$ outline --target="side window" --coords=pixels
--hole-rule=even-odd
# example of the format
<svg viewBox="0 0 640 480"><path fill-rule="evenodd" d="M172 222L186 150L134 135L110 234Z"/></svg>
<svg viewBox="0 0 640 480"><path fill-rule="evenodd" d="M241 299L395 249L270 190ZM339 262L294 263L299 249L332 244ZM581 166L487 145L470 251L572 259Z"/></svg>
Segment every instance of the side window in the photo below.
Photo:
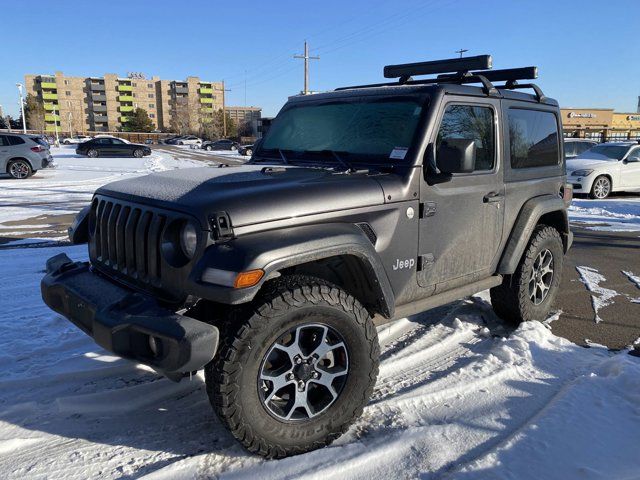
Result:
<svg viewBox="0 0 640 480"><path fill-rule="evenodd" d="M489 107L465 105L448 105L442 119L436 142L436 159L441 145L447 145L448 140L458 139L473 140L476 146L476 156L475 171L482 171L492 170L495 163L495 126L493 110Z"/></svg>
<svg viewBox="0 0 640 480"><path fill-rule="evenodd" d="M588 150L594 146L592 143L586 142L576 142L576 155L578 155Z"/></svg>
<svg viewBox="0 0 640 480"><path fill-rule="evenodd" d="M577 148L578 142L565 142L564 145L564 151L565 157L573 157L579 154Z"/></svg>
<svg viewBox="0 0 640 480"><path fill-rule="evenodd" d="M24 144L25 142L22 138L15 136L8 136L8 144L14 146Z"/></svg>
<svg viewBox="0 0 640 480"><path fill-rule="evenodd" d="M0 135L0 147L4 146L8 146L8 141L6 136L2 135Z"/></svg>
<svg viewBox="0 0 640 480"><path fill-rule="evenodd" d="M110 139L105 138L101 138L97 140L96 139L96 143L100 144L101 145L107 145L111 143L110 140Z"/></svg>
<svg viewBox="0 0 640 480"><path fill-rule="evenodd" d="M640 148L634 148L636 149L632 150L626 159L628 161L639 162L640 160Z"/></svg>
<svg viewBox="0 0 640 480"><path fill-rule="evenodd" d="M516 169L520 168L541 167L558 165L560 161L558 139L559 139L557 118L553 112L511 108L508 113L511 167Z"/></svg>
<svg viewBox="0 0 640 480"><path fill-rule="evenodd" d="M115 145L120 145L124 144L124 142L118 139L110 139L111 143Z"/></svg>

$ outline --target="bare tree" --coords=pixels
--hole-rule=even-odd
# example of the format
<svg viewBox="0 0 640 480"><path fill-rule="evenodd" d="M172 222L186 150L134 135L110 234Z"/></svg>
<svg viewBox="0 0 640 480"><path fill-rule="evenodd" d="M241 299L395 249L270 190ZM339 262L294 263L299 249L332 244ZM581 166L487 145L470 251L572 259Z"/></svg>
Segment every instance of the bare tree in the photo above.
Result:
<svg viewBox="0 0 640 480"><path fill-rule="evenodd" d="M176 98L171 102L172 104L171 117L170 124L172 131L181 135L190 133L190 117L189 106L185 98Z"/></svg>

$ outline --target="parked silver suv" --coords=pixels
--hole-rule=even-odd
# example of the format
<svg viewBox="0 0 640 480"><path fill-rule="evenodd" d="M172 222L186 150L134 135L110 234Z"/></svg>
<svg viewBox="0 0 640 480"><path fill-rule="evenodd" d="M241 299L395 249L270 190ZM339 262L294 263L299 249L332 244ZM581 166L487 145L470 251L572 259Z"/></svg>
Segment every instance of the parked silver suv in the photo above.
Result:
<svg viewBox="0 0 640 480"><path fill-rule="evenodd" d="M5 172L15 179L24 179L29 177L35 173L40 169L50 167L53 161L49 151L49 144L42 138L35 135L8 133L0 133L0 172Z"/></svg>

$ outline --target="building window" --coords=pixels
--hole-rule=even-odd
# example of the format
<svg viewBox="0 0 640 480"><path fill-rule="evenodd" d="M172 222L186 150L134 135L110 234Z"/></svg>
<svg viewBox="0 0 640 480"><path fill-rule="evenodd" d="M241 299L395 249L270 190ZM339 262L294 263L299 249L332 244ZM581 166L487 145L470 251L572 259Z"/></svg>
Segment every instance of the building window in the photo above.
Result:
<svg viewBox="0 0 640 480"><path fill-rule="evenodd" d="M153 84L152 83L148 83L147 86L149 88L153 88Z"/></svg>
<svg viewBox="0 0 640 480"><path fill-rule="evenodd" d="M64 80L64 85L68 85L69 83L69 81L68 80Z"/></svg>
<svg viewBox="0 0 640 480"><path fill-rule="evenodd" d="M148 94L148 98L154 98L154 94Z"/></svg>
<svg viewBox="0 0 640 480"><path fill-rule="evenodd" d="M71 92L70 91L66 91L65 94L67 96L71 96Z"/></svg>
<svg viewBox="0 0 640 480"><path fill-rule="evenodd" d="M134 82L133 84L132 82L132 86L135 87L138 85Z"/></svg>
<svg viewBox="0 0 640 480"><path fill-rule="evenodd" d="M132 97L135 98L136 96L136 94L134 93L132 93Z"/></svg>
<svg viewBox="0 0 640 480"><path fill-rule="evenodd" d="M151 103L147 105L149 105L149 108L155 108L155 104Z"/></svg>
<svg viewBox="0 0 640 480"><path fill-rule="evenodd" d="M149 118L155 118L155 114L151 113L153 114L149 114Z"/></svg>

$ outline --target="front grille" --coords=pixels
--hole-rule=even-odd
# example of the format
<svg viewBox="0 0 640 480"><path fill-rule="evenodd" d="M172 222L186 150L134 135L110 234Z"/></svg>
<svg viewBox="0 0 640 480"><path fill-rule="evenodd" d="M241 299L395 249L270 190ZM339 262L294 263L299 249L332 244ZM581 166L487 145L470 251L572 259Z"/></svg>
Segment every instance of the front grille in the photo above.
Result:
<svg viewBox="0 0 640 480"><path fill-rule="evenodd" d="M106 267L141 283L156 286L160 286L161 270L161 241L162 233L167 221L167 216L142 207L123 204L113 200L96 198L92 206L92 214L90 222L90 230L92 234L90 240L91 260L100 266Z"/></svg>

